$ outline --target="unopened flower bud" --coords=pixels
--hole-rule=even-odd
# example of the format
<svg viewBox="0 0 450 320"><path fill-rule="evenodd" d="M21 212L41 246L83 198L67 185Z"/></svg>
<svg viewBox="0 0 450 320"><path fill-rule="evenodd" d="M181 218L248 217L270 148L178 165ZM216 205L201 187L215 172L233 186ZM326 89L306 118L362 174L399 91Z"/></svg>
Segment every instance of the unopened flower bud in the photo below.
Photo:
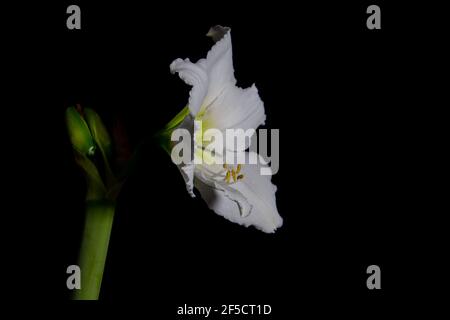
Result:
<svg viewBox="0 0 450 320"><path fill-rule="evenodd" d="M79 112L73 107L69 107L66 111L66 123L69 135L73 148L81 154L84 155L93 155L95 151L95 144L87 124Z"/></svg>
<svg viewBox="0 0 450 320"><path fill-rule="evenodd" d="M105 153L108 158L111 154L111 140L109 135L100 117L94 110L89 108L85 108L84 111L85 118L90 129L93 138L97 144Z"/></svg>

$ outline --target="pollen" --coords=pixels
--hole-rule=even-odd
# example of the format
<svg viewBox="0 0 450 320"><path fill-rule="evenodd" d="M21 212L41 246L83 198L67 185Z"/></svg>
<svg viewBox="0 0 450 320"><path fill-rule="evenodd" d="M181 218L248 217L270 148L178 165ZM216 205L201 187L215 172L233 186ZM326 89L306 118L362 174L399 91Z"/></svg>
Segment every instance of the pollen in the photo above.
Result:
<svg viewBox="0 0 450 320"><path fill-rule="evenodd" d="M241 173L237 178L237 180L242 180L244 177L243 173L242 175Z"/></svg>

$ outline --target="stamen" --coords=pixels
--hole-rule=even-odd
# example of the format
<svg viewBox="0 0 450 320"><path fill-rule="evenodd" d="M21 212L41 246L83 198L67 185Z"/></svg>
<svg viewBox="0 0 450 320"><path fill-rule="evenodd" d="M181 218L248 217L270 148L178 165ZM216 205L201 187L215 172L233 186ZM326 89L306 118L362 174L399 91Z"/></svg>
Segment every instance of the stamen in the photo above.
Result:
<svg viewBox="0 0 450 320"><path fill-rule="evenodd" d="M227 171L225 179L226 183L230 183L230 171Z"/></svg>
<svg viewBox="0 0 450 320"><path fill-rule="evenodd" d="M236 182L236 173L234 169L232 169L231 172L233 179L234 182Z"/></svg>
<svg viewBox="0 0 450 320"><path fill-rule="evenodd" d="M241 164L238 164L235 170L232 165L223 164L223 167L226 171L226 175L224 180L229 184L235 182L244 178L244 175L242 174L238 174L241 172L242 166ZM234 180L232 181L231 182L231 177Z"/></svg>

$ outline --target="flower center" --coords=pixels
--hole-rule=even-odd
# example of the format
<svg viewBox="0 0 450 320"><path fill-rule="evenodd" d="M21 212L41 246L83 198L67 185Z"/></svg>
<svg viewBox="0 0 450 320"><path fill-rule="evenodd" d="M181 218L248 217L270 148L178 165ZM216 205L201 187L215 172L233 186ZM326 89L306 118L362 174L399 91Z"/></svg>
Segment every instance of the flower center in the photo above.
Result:
<svg viewBox="0 0 450 320"><path fill-rule="evenodd" d="M243 179L245 175L241 174L240 174L242 166L243 165L239 164L235 167L231 165L225 164L224 163L223 167L226 171L226 174L224 179L228 184L237 182L238 181ZM232 179L233 181L230 180Z"/></svg>

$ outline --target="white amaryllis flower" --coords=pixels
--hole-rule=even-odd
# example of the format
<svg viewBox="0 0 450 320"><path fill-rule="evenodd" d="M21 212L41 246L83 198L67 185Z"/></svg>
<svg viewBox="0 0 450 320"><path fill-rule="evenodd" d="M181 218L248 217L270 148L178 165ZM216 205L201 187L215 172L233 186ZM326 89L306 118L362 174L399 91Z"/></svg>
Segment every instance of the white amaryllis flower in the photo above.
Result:
<svg viewBox="0 0 450 320"><path fill-rule="evenodd" d="M180 126L194 131L193 139L194 153L201 152L206 153L205 149L197 149L198 143L197 138L200 130L217 129L223 132L227 129L256 129L259 125L264 124L266 116L263 104L254 85L246 89L237 88L234 75L230 29L218 26L210 29L209 35L217 42L208 53L206 58L193 63L188 59L176 59L170 66L171 73L178 73L181 79L192 86L188 103L189 113ZM271 183L271 175L261 175L261 167L269 167L263 164L262 157L258 156L260 164L237 164L237 165L197 163L193 161L179 165L180 170L185 180L189 194L194 197L193 190L195 186L210 208L218 214L231 221L246 226L253 225L258 229L271 234L282 225L282 219L277 211L275 194L276 186ZM199 120L203 124L201 129L196 125Z"/></svg>

